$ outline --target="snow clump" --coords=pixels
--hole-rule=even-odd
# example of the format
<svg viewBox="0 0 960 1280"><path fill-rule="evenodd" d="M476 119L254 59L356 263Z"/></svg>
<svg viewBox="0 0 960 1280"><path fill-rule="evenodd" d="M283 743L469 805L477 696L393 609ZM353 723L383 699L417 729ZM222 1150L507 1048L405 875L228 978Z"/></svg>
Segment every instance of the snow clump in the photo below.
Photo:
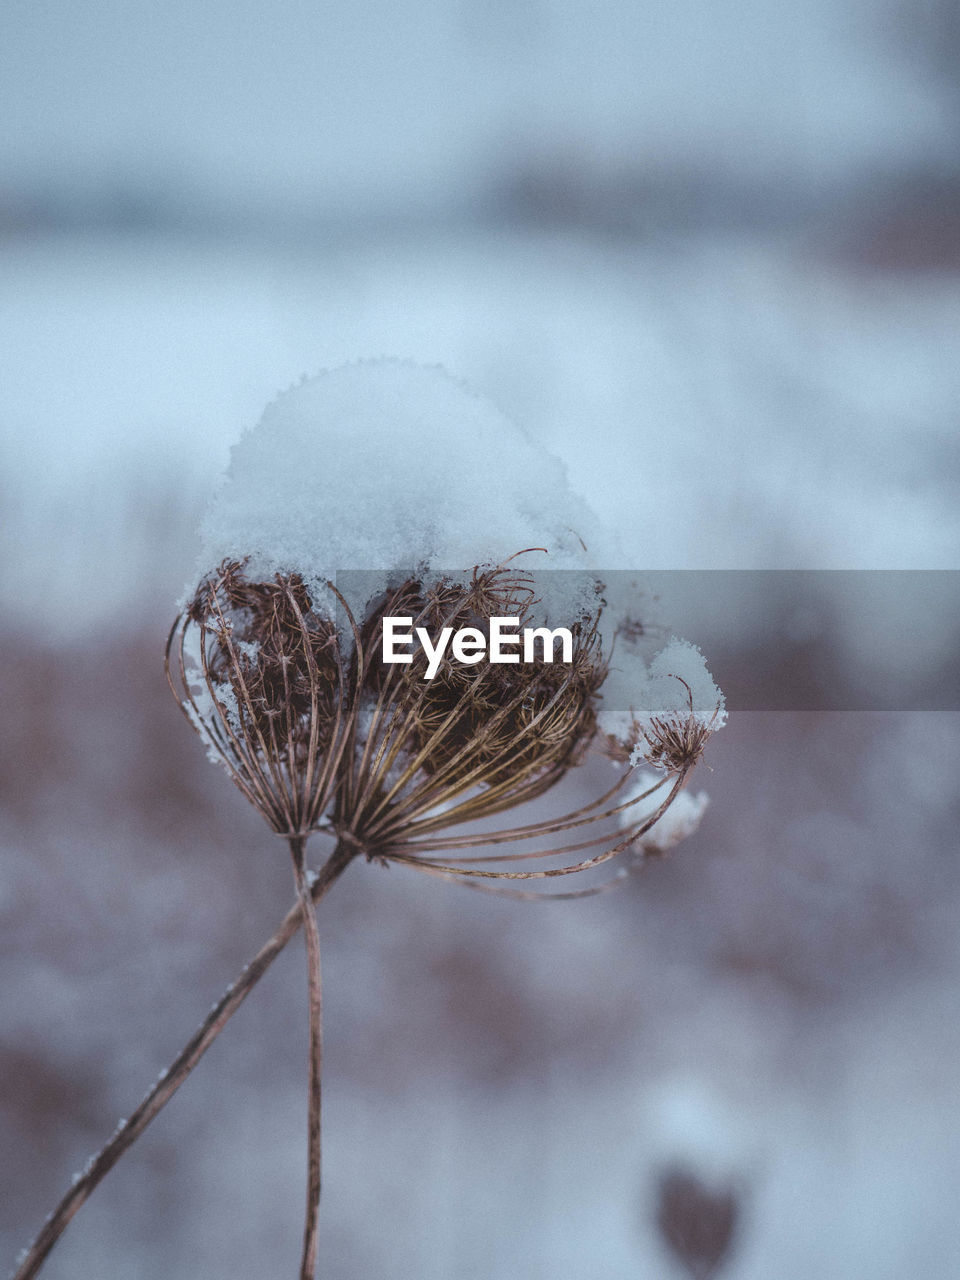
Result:
<svg viewBox="0 0 960 1280"><path fill-rule="evenodd" d="M646 764L675 771L695 763L707 738L727 722L725 699L707 668L703 653L692 643L673 637L648 665L637 647L625 641L615 654L603 692L604 705L598 717L601 730L630 752L630 765Z"/></svg>
<svg viewBox="0 0 960 1280"><path fill-rule="evenodd" d="M684 840L697 830L709 801L708 794L704 790L694 794L684 788L676 796L665 812L637 842L642 850L661 854ZM637 801L619 814L619 823L622 829L631 828L656 812L669 792L664 776L648 770L642 770L635 774L623 798L625 802ZM642 800L637 798L656 787L660 783L659 788Z"/></svg>
<svg viewBox="0 0 960 1280"><path fill-rule="evenodd" d="M549 570L585 568L585 544L596 562L603 554L600 524L583 500L571 491L564 466L490 404L438 366L426 367L396 359L363 360L303 380L270 403L259 424L234 445L227 474L202 524L202 573L225 560L248 560L248 578L270 580L277 574L299 573L309 590L344 570L409 571L422 569L461 570L484 564L495 565L528 548L545 548L538 558Z"/></svg>

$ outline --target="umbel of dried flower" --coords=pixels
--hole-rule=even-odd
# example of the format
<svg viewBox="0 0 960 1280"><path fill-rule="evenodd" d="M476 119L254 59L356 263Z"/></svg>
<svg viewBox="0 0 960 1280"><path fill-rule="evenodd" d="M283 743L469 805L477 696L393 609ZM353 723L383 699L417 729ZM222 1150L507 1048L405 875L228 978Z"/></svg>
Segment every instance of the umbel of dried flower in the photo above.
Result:
<svg viewBox="0 0 960 1280"><path fill-rule="evenodd" d="M236 783L276 833L301 840L317 830L378 861L395 861L438 874L486 880L551 878L596 866L630 847L655 851L675 840L643 839L663 817L723 716L722 702L695 647L674 640L654 661L629 712L604 713L601 700L610 662L601 642L602 603L572 620L572 661L537 660L520 665L462 664L446 653L433 679L426 680L423 652L404 665L384 665L379 657L382 618L403 615L431 628L469 626L483 633L495 617L516 617L521 626L538 617L533 575L507 564L473 569L470 578L421 575L374 599L358 624L333 583L316 605L298 575L277 574L272 582L249 581L243 563L227 562L205 577L171 632L167 672L183 711ZM542 795L584 758L593 745L627 765L617 781L597 802L549 819L470 835L438 834L465 822L488 818ZM576 838L527 853L461 856L439 863L436 853L529 841L577 829ZM596 854L542 870L494 869L490 863L556 858L597 848ZM701 804L688 815L683 835L695 827ZM645 762L659 773L636 771Z"/></svg>
<svg viewBox="0 0 960 1280"><path fill-rule="evenodd" d="M695 647L675 639L648 667L634 642L639 628L611 612L579 531L605 551L597 520L569 488L563 468L494 410L442 371L398 361L367 361L306 380L280 397L234 450L229 473L205 521L204 575L172 632L170 669L178 700L214 755L277 833L300 837L319 830L371 857L471 880L544 879L592 867L638 843L662 816L725 715L722 698ZM463 665L446 655L428 681L421 652L407 665L384 666L379 649L382 619L399 614L431 630L469 626L487 634L493 617L568 624L574 637L572 662ZM616 784L594 803L541 821L465 835L449 829L504 812L549 791L594 746L627 765ZM363 587L346 600L336 584L344 567L364 569ZM661 770L643 791L625 784L641 762ZM497 867L516 860L540 859L543 870ZM529 570L530 557L545 554L554 573ZM515 853L482 854L483 846L516 845ZM564 838L524 854L522 848L548 836Z"/></svg>
<svg viewBox="0 0 960 1280"><path fill-rule="evenodd" d="M298 575L278 576L271 582L248 581L239 562L226 562L205 577L171 630L167 653L167 675L183 710L206 743L210 757L222 763L236 784L278 834L303 837L316 828L329 802L351 726L356 682L362 678L362 668L351 673L335 620L315 608ZM192 682L187 669L201 673L199 683Z"/></svg>
<svg viewBox="0 0 960 1280"><path fill-rule="evenodd" d="M598 733L603 685L608 672L599 629L603 605L572 620L573 650L569 664L540 659L524 665L462 664L446 654L433 680L425 680L422 652L405 665L384 665L378 657L382 617L404 615L433 628L468 625L484 632L494 617L516 617L522 625L537 617L532 575L508 564L474 569L469 579L408 579L371 605L359 625L331 583L323 604L314 604L299 576L277 574L272 582L249 581L240 562L227 562L205 577L171 632L167 671L182 709L237 785L278 834L299 838L321 830L380 861L393 860L442 874L489 879L541 879L587 869L635 844L656 824L678 792L722 713L719 696L707 718L695 707L692 686L684 676L670 675L687 700L631 711L627 741ZM597 743L606 753L625 758L633 742L627 769L600 801L573 812L522 826L463 836L436 834L466 822L495 815L548 792ZM529 853L497 855L496 862L581 852L611 839L594 827L615 816L618 820L612 847L595 856L541 871L491 869L489 855L439 865L432 855L439 851L527 841L589 826L572 842ZM616 797L641 759L662 769L643 790ZM346 635L329 602L337 601L347 620ZM678 649L689 671L691 645Z"/></svg>

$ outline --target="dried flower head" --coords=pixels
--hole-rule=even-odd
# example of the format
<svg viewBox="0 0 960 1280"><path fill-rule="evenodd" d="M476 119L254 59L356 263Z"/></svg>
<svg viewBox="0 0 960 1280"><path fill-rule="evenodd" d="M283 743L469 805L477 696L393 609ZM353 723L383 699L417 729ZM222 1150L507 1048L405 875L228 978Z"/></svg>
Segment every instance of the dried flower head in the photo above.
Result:
<svg viewBox="0 0 960 1280"><path fill-rule="evenodd" d="M718 699L709 718L694 709L693 694L690 686L683 677L670 673L686 691L686 710L671 709L649 714L635 721L638 740L630 755L630 764L637 765L644 762L673 774L688 769L698 762L709 738L717 727L722 711L722 700Z"/></svg>
<svg viewBox="0 0 960 1280"><path fill-rule="evenodd" d="M329 801L353 716L355 688L335 619L312 600L298 574L276 575L273 581L252 581L246 577L244 561L225 561L202 581L182 614L177 617L167 642L166 671L175 697L214 758L224 764L234 781L278 834L301 835L315 828Z"/></svg>
<svg viewBox="0 0 960 1280"><path fill-rule="evenodd" d="M617 752L626 767L617 783L594 802L558 817L476 834L450 834L451 827L495 815L542 795L585 758L596 739L607 666L601 635L602 601L597 593L592 613L582 605L571 623L570 661L549 661L542 647L529 663L462 663L446 650L427 679L428 656L421 648L404 664L386 665L381 660L382 626L386 616L404 616L436 636L443 629L472 628L479 638L489 638L492 619L510 617L524 628L544 618L533 575L507 562L458 576L415 575L369 602L358 626L331 585L325 602L314 601L298 574L277 574L271 582L250 580L244 562L228 561L205 577L172 631L168 655L176 654L171 685L192 724L275 831L292 836L323 829L370 857L471 880L540 879L595 867L628 848L656 851L675 841L649 834L673 803L723 713L716 700L709 716L700 709L705 689L718 694L695 647L675 640L643 673L637 701L629 711L629 747ZM554 858L587 851L591 856L543 870L501 869L490 864ZM576 829L578 839L522 853L523 843ZM500 844L515 846L511 853L483 854L480 848ZM350 625L338 627L332 605L341 603ZM666 771L653 777L636 771L642 761ZM436 862L436 852L477 851Z"/></svg>
<svg viewBox="0 0 960 1280"><path fill-rule="evenodd" d="M190 720L275 830L297 836L321 830L374 858L403 862L433 873L482 880L563 875L597 865L641 840L676 797L711 732L723 723L722 702L696 650L699 672L679 641L668 647L667 668L620 656L647 637L635 603L608 609L600 592L562 591L545 603L539 584L503 553L543 538L553 569L591 578L583 535L596 552L605 545L598 521L569 487L563 468L488 405L442 371L395 361L371 361L308 378L279 397L233 450L229 472L204 521L205 562L221 566L206 576L171 636L173 686ZM416 649L406 665L380 662L383 619L404 616L429 633L467 629L489 643L495 618L569 629L572 651L557 662L540 655L513 665L428 657ZM618 782L593 802L559 817L491 829L490 819L545 794L596 745L614 741L622 769ZM349 563L370 576L362 592L350 594L356 625L330 584ZM541 871L494 867L492 863L584 855ZM630 783L640 758L668 771L639 792ZM485 819L488 829L454 834L452 827ZM479 854L480 847L500 844L511 851ZM375 474L367 463L372 450L381 462ZM394 566L420 566L400 576ZM430 565L456 569L444 577ZM458 853L440 864L439 851Z"/></svg>
<svg viewBox="0 0 960 1280"><path fill-rule="evenodd" d="M686 773L698 762L711 735L723 726L727 716L724 698L707 669L703 655L696 646L675 637L647 665L629 639L613 660L614 677L604 695L609 699L600 718L608 754L635 767L645 763L671 774Z"/></svg>
<svg viewBox="0 0 960 1280"><path fill-rule="evenodd" d="M530 575L502 565L475 569L469 581L409 579L368 614L363 625L366 676L357 728L358 742L340 794L336 823L349 826L353 837L382 852L399 840L504 810L542 793L583 757L595 733L597 693L605 674L595 615L574 621L572 661L565 663L548 661L543 651L533 662L521 664L463 663L446 653L431 678L426 679L427 657L421 649L407 665L383 666L379 659L380 624L384 616L408 616L430 631L470 628L488 640L492 618L512 617L524 628L534 619L537 602Z"/></svg>

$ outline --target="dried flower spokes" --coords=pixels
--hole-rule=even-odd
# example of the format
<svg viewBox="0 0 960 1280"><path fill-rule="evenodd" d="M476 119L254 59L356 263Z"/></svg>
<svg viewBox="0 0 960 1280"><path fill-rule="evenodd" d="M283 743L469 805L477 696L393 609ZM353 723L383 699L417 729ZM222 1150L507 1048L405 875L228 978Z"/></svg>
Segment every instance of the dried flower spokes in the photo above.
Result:
<svg viewBox="0 0 960 1280"><path fill-rule="evenodd" d="M576 619L571 627L572 651L569 663L549 662L545 653L529 664L461 663L447 653L430 680L425 675L427 659L422 650L405 665L381 665L378 655L381 618L401 614L432 631L469 627L486 640L494 618L512 618L521 628L531 622L537 603L530 575L504 565L475 571L467 582L442 577L429 584L410 578L367 618L366 681L356 733L363 731L338 799L335 823L381 859L410 855L415 840L451 826L493 815L543 794L583 757L595 733L597 693L605 674L595 615Z"/></svg>
<svg viewBox="0 0 960 1280"><path fill-rule="evenodd" d="M677 680L686 691L687 709L650 713L642 722L636 722L638 740L631 753L630 764L635 765L644 762L673 774L689 769L698 762L711 735L721 725L722 703L718 699L708 719L694 710L692 688L682 676L670 672L670 677Z"/></svg>
<svg viewBox="0 0 960 1280"><path fill-rule="evenodd" d="M380 659L383 618L402 615L430 631L468 627L486 638L495 618L514 619L520 628L541 621L535 575L510 563L476 568L468 575L413 575L369 602L359 625L333 583L322 602L312 600L300 576L276 574L274 581L249 581L242 562L233 561L205 578L172 631L167 670L181 706L210 749L276 832L294 837L325 830L357 853L439 874L484 881L547 879L595 867L633 846L663 817L722 717L719 699L707 718L695 704L692 680L708 680L699 651L676 640L648 670L635 660L629 670L647 703L618 718L601 706L611 661L603 652L601 586L594 584L594 603L571 620L571 660L559 662L543 648L526 664L460 663L447 652L428 680L423 649L401 664L387 665ZM450 828L496 815L546 794L597 744L629 765L617 782L593 803L548 819L465 834L447 834ZM525 852L485 854L485 847L538 841L575 830L577 837ZM623 787L642 761L664 771L640 791ZM563 859L573 853L580 858L543 869L502 869L492 864ZM679 659L686 677L657 669ZM685 691L683 710L665 683ZM605 736L597 731L604 719L615 723ZM439 852L459 855L439 862Z"/></svg>
<svg viewBox="0 0 960 1280"><path fill-rule="evenodd" d="M328 804L352 725L358 680L363 676L345 649L334 617L311 599L299 575L277 575L273 581L249 581L242 561L224 561L217 570L203 579L184 612L177 617L167 642L166 671L172 690L188 719L208 746L210 757L222 763L243 794L256 806L276 833L304 837L315 828ZM352 628L353 622L344 601L340 601ZM331 598L337 599L335 587L329 586Z"/></svg>

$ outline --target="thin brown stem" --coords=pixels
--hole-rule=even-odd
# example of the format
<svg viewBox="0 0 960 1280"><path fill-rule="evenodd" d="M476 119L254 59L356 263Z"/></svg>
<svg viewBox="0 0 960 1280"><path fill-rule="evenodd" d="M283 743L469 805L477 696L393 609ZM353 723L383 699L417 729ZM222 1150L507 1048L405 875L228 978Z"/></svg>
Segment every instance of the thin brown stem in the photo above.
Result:
<svg viewBox="0 0 960 1280"><path fill-rule="evenodd" d="M252 989L301 926L304 915L302 902L298 902L287 914L276 932L224 993L204 1022L126 1121L120 1125L106 1144L88 1163L67 1193L46 1219L37 1237L21 1257L10 1280L31 1280L36 1276L50 1252L74 1216L103 1178L133 1144L178 1089ZM341 842L335 848L309 889L314 904L321 899L358 851L356 844Z"/></svg>
<svg viewBox="0 0 960 1280"><path fill-rule="evenodd" d="M294 875L301 907L308 966L309 1034L308 1168L307 1197L300 1280L315 1280L318 1245L318 1213L321 1190L321 1090L322 1068L322 982L320 940L314 905L304 859L305 837L300 836L289 839L294 868Z"/></svg>

